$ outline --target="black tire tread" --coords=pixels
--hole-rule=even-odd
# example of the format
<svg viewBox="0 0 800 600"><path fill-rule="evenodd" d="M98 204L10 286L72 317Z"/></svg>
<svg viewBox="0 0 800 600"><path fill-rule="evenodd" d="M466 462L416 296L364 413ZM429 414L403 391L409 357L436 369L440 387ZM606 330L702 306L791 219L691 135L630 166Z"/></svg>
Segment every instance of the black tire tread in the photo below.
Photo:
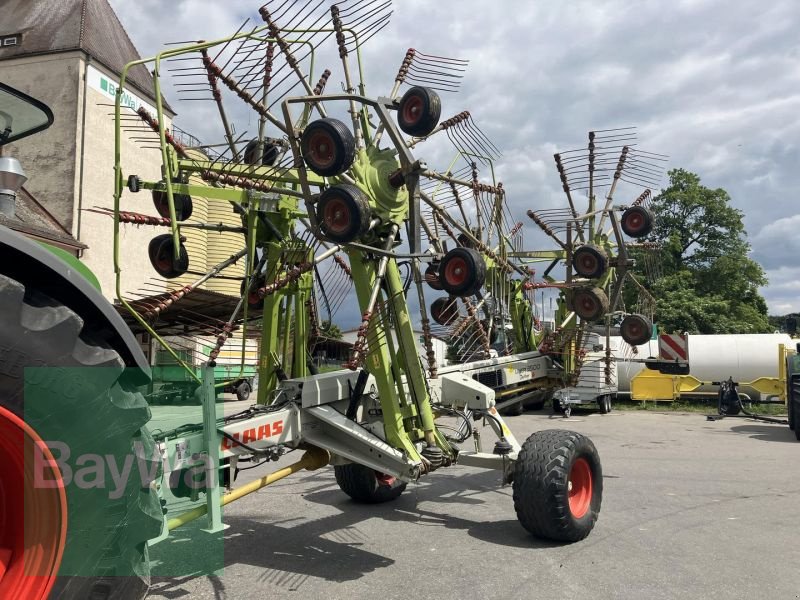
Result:
<svg viewBox="0 0 800 600"><path fill-rule="evenodd" d="M378 484L374 471L368 467L355 463L348 463L343 465L336 465L334 468L336 481L342 491L357 503L376 504L395 500L400 496L407 486L406 482L398 480L390 486Z"/></svg>
<svg viewBox="0 0 800 600"><path fill-rule="evenodd" d="M104 431L105 436L87 436L87 446L96 451L101 448L108 453L131 454L140 449L150 458L155 444L145 425L150 418L150 410L144 398L137 388L126 382L124 363L117 352L92 337L96 333L74 311L26 287L21 283L0 273L0 313L4 315L3 337L0 333L0 389L3 405L22 416L24 387L23 370L25 366L62 367L66 369L49 369L58 382L48 380L49 373L41 372L38 384L61 391L73 384L80 394L54 394L54 404L47 407L56 424L60 414L85 414L89 431ZM111 598L143 598L149 587L149 565L146 542L160 533L163 521L159 498L151 486L143 486L138 477L131 477L121 498L104 502L103 507L92 507L90 500L72 485L67 490L70 532L67 538L80 545L85 536L96 544L86 546L80 571L96 573L97 577L58 576L51 598L90 598L97 586L111 591ZM63 381L69 368L104 367L88 386L79 387L77 381ZM82 447L72 446L73 457L81 453ZM96 545L99 535L104 541Z"/></svg>
<svg viewBox="0 0 800 600"><path fill-rule="evenodd" d="M590 439L578 433L564 430L544 430L532 434L523 445L515 465L513 484L513 497L516 514L523 527L537 537L556 541L575 542L585 538L593 528L599 513L602 496L602 470L596 449ZM572 463L579 456L586 458L592 467L594 492L591 507L583 518L575 520L569 509L567 485L569 473Z"/></svg>

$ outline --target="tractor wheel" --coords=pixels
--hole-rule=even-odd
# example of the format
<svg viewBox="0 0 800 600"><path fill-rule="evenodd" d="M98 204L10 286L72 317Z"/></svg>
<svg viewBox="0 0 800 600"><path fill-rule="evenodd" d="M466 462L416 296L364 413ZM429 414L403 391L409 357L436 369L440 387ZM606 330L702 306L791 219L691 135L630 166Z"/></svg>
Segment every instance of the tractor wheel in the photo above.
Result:
<svg viewBox="0 0 800 600"><path fill-rule="evenodd" d="M249 399L251 392L251 384L247 381L243 381L236 387L236 396L239 401L246 401Z"/></svg>
<svg viewBox="0 0 800 600"><path fill-rule="evenodd" d="M300 148L303 158L310 170L320 176L329 177L341 174L351 166L355 157L355 141L353 135L344 123L336 119L330 118L323 118L310 123L305 129L301 137Z"/></svg>
<svg viewBox="0 0 800 600"><path fill-rule="evenodd" d="M441 291L443 289L440 282L439 277L439 269L438 264L430 264L427 268L424 274L424 279L427 284L433 289L437 291Z"/></svg>
<svg viewBox="0 0 800 600"><path fill-rule="evenodd" d="M276 145L268 142L264 142L261 161L261 165L266 166L273 166L277 160L280 153L280 148ZM253 138L245 147L244 152L244 163L253 165L257 164L258 140Z"/></svg>
<svg viewBox="0 0 800 600"><path fill-rule="evenodd" d="M602 289L596 287L594 288L582 288L575 291L572 302L574 311L582 320L592 322L597 321L603 317L609 310L609 301L607 296Z"/></svg>
<svg viewBox="0 0 800 600"><path fill-rule="evenodd" d="M486 263L476 250L461 247L457 247L449 251L441 261L439 275L441 284L444 290L454 296L462 297L471 296L480 290L485 280L486 272Z"/></svg>
<svg viewBox="0 0 800 600"><path fill-rule="evenodd" d="M636 346L648 343L652 335L652 323L644 316L637 314L626 315L620 325L620 335L625 342L632 346Z"/></svg>
<svg viewBox="0 0 800 600"><path fill-rule="evenodd" d="M188 253L183 243L180 243L179 258L175 260L174 253L174 241L171 234L161 234L150 241L148 248L148 253L151 264L159 275L167 279L172 279L179 277L187 272L189 267L189 258Z"/></svg>
<svg viewBox="0 0 800 600"><path fill-rule="evenodd" d="M441 102L437 93L429 88L416 86L409 89L403 96L398 106L398 124L401 130L410 136L423 137L431 133L437 126L441 115Z"/></svg>
<svg viewBox="0 0 800 600"><path fill-rule="evenodd" d="M0 598L46 598L52 585L51 598L143 598L149 588L149 565L146 542L160 534L163 521L161 506L151 480L159 476L159 461L153 462L155 445L145 426L151 415L145 399L129 378L120 355L102 342L103 330L79 318L71 309L6 276L0 275L0 313L4 317L0 338L0 440L15 441L15 449L5 448L0 480L4 500L0 509L0 555L5 574L0 581ZM63 488L31 487L31 461L23 457L22 448L38 438L46 439L54 449L57 441L70 455L58 448L60 462L47 465L56 479L63 475ZM127 482L112 485L106 475L106 486L80 485L78 474L87 458L100 456L115 461L117 470L137 457L147 478L141 479L136 459ZM65 472L62 465L70 467L71 473ZM61 493L59 501L52 492Z"/></svg>
<svg viewBox="0 0 800 600"><path fill-rule="evenodd" d="M576 249L573 255L572 262L573 268L578 275L590 279L596 279L602 276L605 272L608 266L608 256L605 250L599 246L592 244L586 244Z"/></svg>
<svg viewBox="0 0 800 600"><path fill-rule="evenodd" d="M578 433L564 430L546 430L533 433L523 445L514 467L513 484L514 507L518 518L523 527L537 537L564 542L575 542L585 538L593 529L601 507L603 481L601 465L597 451L590 439Z"/></svg>
<svg viewBox="0 0 800 600"><path fill-rule="evenodd" d="M334 467L336 481L342 491L356 502L370 504L382 503L394 500L399 497L408 485L399 479L379 473L365 466L354 463L348 463L343 465L338 465Z"/></svg>
<svg viewBox="0 0 800 600"><path fill-rule="evenodd" d="M431 316L436 323L442 326L447 326L452 324L459 316L457 301L456 297L449 297L447 298L439 298L431 304Z"/></svg>
<svg viewBox="0 0 800 600"><path fill-rule="evenodd" d="M370 212L369 201L364 192L356 186L348 184L339 184L326 189L320 196L317 206L317 219L321 229L326 238L339 244L344 244L354 241L368 231L370 222Z"/></svg>
<svg viewBox="0 0 800 600"><path fill-rule="evenodd" d="M173 194L173 201L175 206L176 220L180 222L188 220L193 213L193 202L190 196L183 194ZM153 190L152 195L154 207L160 216L168 219L170 218L168 197L166 192L163 191Z"/></svg>
<svg viewBox="0 0 800 600"><path fill-rule="evenodd" d="M642 206L631 206L623 212L620 222L621 227L624 233L630 237L635 238L640 238L649 234L653 227L654 221L652 213L647 209Z"/></svg>

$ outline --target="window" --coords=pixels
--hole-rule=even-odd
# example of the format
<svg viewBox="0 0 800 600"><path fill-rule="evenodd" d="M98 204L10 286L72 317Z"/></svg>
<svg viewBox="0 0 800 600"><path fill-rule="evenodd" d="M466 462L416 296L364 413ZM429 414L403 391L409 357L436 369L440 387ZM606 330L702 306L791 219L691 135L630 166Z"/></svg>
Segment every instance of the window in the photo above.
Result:
<svg viewBox="0 0 800 600"><path fill-rule="evenodd" d="M2 36L2 47L11 46L15 46L19 44L21 40L21 34L16 34L12 35Z"/></svg>

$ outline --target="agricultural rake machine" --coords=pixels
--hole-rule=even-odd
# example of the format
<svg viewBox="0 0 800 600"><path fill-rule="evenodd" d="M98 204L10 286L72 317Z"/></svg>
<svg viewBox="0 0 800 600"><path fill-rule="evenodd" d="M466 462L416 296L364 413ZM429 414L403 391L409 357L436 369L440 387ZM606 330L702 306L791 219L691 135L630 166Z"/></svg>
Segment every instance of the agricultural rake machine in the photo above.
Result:
<svg viewBox="0 0 800 600"><path fill-rule="evenodd" d="M630 208L613 205L614 188L625 178L642 185L653 161L627 143L631 132L590 134L589 148L573 158L556 158L569 209L528 214L557 245L557 250L525 251L522 223L514 220L492 168L500 153L465 110L443 120L441 94L457 91L468 62L407 50L388 96L367 95L361 48L389 22L391 1L269 3L259 9L259 25L245 24L229 38L170 47L153 58L129 64L121 75L115 107L115 191L113 207L92 209L113 219L117 307L135 329L148 333L194 381L203 419L149 431L147 395L151 370L127 324L87 281L52 255L0 227L0 242L11 257L0 274L0 306L7 323L0 346L4 398L0 425L62 485L37 486L21 453L3 477L25 479L25 503L47 518L34 524L31 510L0 553L6 572L0 591L24 589L23 597L133 597L147 593L148 547L168 538L172 530L203 517L211 534L223 531L222 507L295 472L333 466L338 487L356 502L375 503L397 499L410 483L457 464L492 469L513 489L514 508L523 527L537 537L572 543L588 536L599 514L603 483L600 459L590 439L569 430L539 431L520 444L504 421L497 406L542 402L547 391L573 383L580 374L587 329L622 315L621 290L631 279L625 236L643 237L651 224L644 193ZM254 328L260 336L257 404L234 414L219 414L214 365L235 334L245 340ZM215 280L236 286L236 304L225 319L205 319L186 309L186 330L212 338L206 366L199 374L180 351L180 335L160 328L166 314L179 310ZM361 322L344 369L318 374L309 356L338 310L357 303ZM219 139L205 144L176 136L165 114L162 85L169 78L186 105L205 100L218 124ZM112 496L66 481L81 468L88 447L94 455L136 459ZM145 249L158 278L131 291L122 258L143 249L126 247L126 226L162 228ZM145 64L154 73L155 112L123 105L121 98L130 68ZM130 169L131 142L161 156L161 178L152 181ZM556 328L546 330L531 294L545 287L560 290ZM235 486L237 472L272 462L291 452L303 453L299 461L247 484ZM589 209L581 214L573 201L579 169L588 171ZM226 236L233 248L226 257L196 254L212 236ZM649 325L645 316L627 316L620 323L623 337L636 340ZM434 335L450 340L454 365L440 368L433 347ZM436 170L422 159L426 149L455 156L446 168ZM169 497L203 501L189 511L174 512ZM602 207L594 197L604 173L611 186ZM484 443L477 422L492 429L494 442ZM549 265L539 280L530 265L543 260ZM86 427L103 432L87 443ZM553 275L561 262L567 264L563 279ZM24 387L26 421L21 420Z"/></svg>

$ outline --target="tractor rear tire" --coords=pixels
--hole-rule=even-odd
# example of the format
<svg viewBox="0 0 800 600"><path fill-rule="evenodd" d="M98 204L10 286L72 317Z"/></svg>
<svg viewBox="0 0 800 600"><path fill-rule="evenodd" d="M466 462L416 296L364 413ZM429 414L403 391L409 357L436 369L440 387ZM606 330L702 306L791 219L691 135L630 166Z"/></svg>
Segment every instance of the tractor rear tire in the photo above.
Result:
<svg viewBox="0 0 800 600"><path fill-rule="evenodd" d="M546 430L533 433L523 445L514 467L513 484L514 507L518 518L523 527L537 537L562 542L574 542L584 539L592 530L599 514L602 498L602 469L597 451L590 439L578 433L564 430Z"/></svg>
<svg viewBox="0 0 800 600"><path fill-rule="evenodd" d="M397 499L405 489L408 484L398 479L382 475L370 468L356 463L348 463L343 465L338 465L334 467L336 481L342 491L357 503L372 504L383 503Z"/></svg>
<svg viewBox="0 0 800 600"><path fill-rule="evenodd" d="M153 463L155 444L145 425L150 418L150 410L144 398L130 379L120 355L103 341L103 327L82 320L72 309L0 273L0 312L3 316L3 326L0 330L0 406L25 419L38 435L49 442L60 441L71 451L68 459L62 455L59 459L76 473L88 457L99 455L115 459L119 469L131 456L143 459L141 465L151 477L159 478L159 461ZM129 480L121 486L119 499L110 495L114 487L109 482L105 489L88 489L65 479L67 522L65 550L50 598L143 598L149 589L149 564L146 542L162 533L163 516L158 496L150 481L140 479L135 459ZM4 497L22 492L22 484L12 488L4 486ZM0 583L0 597L7 597L4 588L10 578L8 573ZM36 431L35 423L45 424L47 431Z"/></svg>

